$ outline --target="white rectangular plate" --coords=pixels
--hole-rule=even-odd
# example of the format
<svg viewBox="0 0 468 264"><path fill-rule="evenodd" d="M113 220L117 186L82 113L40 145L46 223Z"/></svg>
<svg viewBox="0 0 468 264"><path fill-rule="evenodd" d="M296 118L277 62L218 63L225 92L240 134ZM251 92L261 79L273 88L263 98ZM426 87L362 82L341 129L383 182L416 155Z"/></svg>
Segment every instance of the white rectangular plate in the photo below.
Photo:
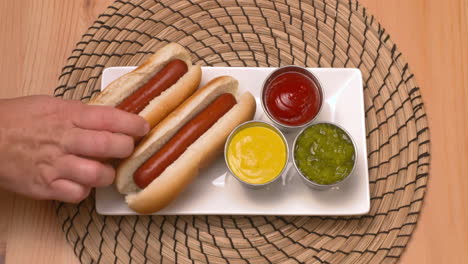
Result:
<svg viewBox="0 0 468 264"><path fill-rule="evenodd" d="M228 171L222 155L208 168L201 171L193 183L174 201L167 207L156 214L159 215L312 215L356 215L368 213L370 207L364 109L362 80L361 73L358 69L340 69L313 68L309 70L316 75L323 85L325 102L316 122L327 121L336 123L344 127L354 139L357 145L357 166L350 178L338 187L325 191L314 190L303 184L302 180L290 162L282 179L263 189L252 189L242 186ZM254 119L270 122L264 112L260 104L259 95L263 81L275 68L202 67L202 85L215 77L223 75L230 75L239 80L239 91L249 91L256 97L257 109ZM131 215L136 213L127 207L123 197L112 187L99 188L96 193L96 206L98 214L111 215ZM102 89L115 79L136 67L114 67L103 70ZM291 132L286 134L290 147L297 132Z"/></svg>

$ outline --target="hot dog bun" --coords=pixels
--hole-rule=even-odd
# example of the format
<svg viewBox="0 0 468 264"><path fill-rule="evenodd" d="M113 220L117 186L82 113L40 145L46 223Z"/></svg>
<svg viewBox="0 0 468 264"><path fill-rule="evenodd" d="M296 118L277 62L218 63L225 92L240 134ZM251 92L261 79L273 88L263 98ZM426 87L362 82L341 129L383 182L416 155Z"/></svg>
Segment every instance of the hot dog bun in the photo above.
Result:
<svg viewBox="0 0 468 264"><path fill-rule="evenodd" d="M131 156L120 164L117 170L116 185L119 192L127 194L126 200L130 208L140 213L150 213L160 210L166 206L179 195L198 173L200 169L208 165L221 150L230 132L239 124L252 119L256 108L255 100L249 92L238 96L237 91L238 81L231 77L223 76L214 79L196 92L160 123L145 137ZM206 132L193 143L182 155L163 171L161 175L154 180L144 189L138 188L132 177L135 171L167 142L179 129L207 106L217 97L224 93L230 93L236 96L237 104L224 115Z"/></svg>
<svg viewBox="0 0 468 264"><path fill-rule="evenodd" d="M126 98L141 87L167 64L174 59L179 59L183 61L187 64L188 70L175 84L158 96L153 99L139 114L153 127L169 114L173 110L195 91L199 84L201 79L201 69L200 65L192 65L190 56L186 49L176 43L170 43L160 49L134 70L122 76L111 83L97 96L90 100L88 104L95 105L101 105L116 106Z"/></svg>

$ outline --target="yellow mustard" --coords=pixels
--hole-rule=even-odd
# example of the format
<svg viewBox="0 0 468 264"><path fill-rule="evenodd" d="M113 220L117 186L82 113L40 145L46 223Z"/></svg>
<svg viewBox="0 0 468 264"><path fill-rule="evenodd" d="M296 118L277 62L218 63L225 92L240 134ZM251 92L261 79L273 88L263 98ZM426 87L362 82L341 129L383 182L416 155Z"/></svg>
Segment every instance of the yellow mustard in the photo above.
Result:
<svg viewBox="0 0 468 264"><path fill-rule="evenodd" d="M287 156L286 146L281 137L272 129L265 127L257 126L259 127L249 127L242 129L234 135L228 146L227 155L228 164L234 174L240 179L251 184L264 184L270 182L279 175L285 166Z"/></svg>

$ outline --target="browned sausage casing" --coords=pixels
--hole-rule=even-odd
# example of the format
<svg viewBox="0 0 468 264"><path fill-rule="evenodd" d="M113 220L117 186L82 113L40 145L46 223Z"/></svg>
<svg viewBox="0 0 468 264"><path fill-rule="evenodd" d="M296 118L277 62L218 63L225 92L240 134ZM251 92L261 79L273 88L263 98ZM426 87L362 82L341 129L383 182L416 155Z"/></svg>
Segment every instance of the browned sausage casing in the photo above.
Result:
<svg viewBox="0 0 468 264"><path fill-rule="evenodd" d="M156 178L171 164L182 155L184 151L212 126L236 104L236 100L231 93L225 93L216 98L211 104L186 124L157 152L141 166L137 170L134 174L134 180L137 186L142 189L147 186Z"/></svg>
<svg viewBox="0 0 468 264"><path fill-rule="evenodd" d="M137 114L143 110L149 103L152 99L160 95L164 91L170 87L174 84L188 71L188 67L186 63L179 59L175 59L170 62L160 71L144 85L122 101L116 108L132 113Z"/></svg>

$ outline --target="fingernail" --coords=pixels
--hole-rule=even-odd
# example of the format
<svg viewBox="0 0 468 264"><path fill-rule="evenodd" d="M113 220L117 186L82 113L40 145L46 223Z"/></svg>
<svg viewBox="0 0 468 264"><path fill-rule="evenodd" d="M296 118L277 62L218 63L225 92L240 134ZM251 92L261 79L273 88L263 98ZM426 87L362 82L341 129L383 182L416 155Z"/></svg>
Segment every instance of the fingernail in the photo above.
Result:
<svg viewBox="0 0 468 264"><path fill-rule="evenodd" d="M143 134L147 134L148 133L150 129L150 125L146 122L145 121L144 130L145 128L145 133Z"/></svg>

